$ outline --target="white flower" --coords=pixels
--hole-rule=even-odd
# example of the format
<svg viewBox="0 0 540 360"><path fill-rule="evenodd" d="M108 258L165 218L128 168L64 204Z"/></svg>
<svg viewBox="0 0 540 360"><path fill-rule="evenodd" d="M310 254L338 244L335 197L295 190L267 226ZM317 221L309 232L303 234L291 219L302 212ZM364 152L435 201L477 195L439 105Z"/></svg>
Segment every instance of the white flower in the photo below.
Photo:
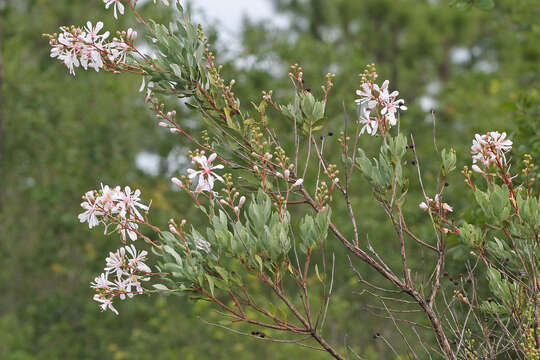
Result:
<svg viewBox="0 0 540 360"><path fill-rule="evenodd" d="M118 206L120 210L119 214L121 217L125 217L127 213L132 215L136 215L139 219L143 218L137 208L139 208L145 211L150 210L148 206L141 203L141 199L140 196L141 192L138 188L132 193L130 186L126 186L123 192L119 191L117 194Z"/></svg>
<svg viewBox="0 0 540 360"><path fill-rule="evenodd" d="M382 85L380 89L379 98L379 102L382 104L381 115L386 115L387 120L391 126L395 126L397 122L396 116L397 110L407 110L407 107L403 105L406 102L402 99L395 100L399 94L398 90L390 93L388 90L389 80L385 80Z"/></svg>
<svg viewBox="0 0 540 360"><path fill-rule="evenodd" d="M125 37L127 41L133 42L137 37L137 32L131 28L128 28L127 32L126 33L126 37Z"/></svg>
<svg viewBox="0 0 540 360"><path fill-rule="evenodd" d="M143 277L138 275L132 274L130 276L131 282L131 286L134 286L137 293L142 294L144 293L144 289L142 286L141 281L147 281L151 279L148 277Z"/></svg>
<svg viewBox="0 0 540 360"><path fill-rule="evenodd" d="M98 216L104 215L104 213L100 210L95 201L94 196L94 191L90 191L85 194L84 198L88 201L81 203L81 207L86 211L78 215L78 217L81 223L88 222L89 229L99 224Z"/></svg>
<svg viewBox="0 0 540 360"><path fill-rule="evenodd" d="M101 21L97 22L95 26L92 26L92 22L88 21L86 26L84 29L86 33L85 40L90 43L96 43L101 42L107 39L111 32L107 31L103 34L99 35L99 32L103 29L104 25Z"/></svg>
<svg viewBox="0 0 540 360"><path fill-rule="evenodd" d="M357 90L356 93L361 98L354 100L358 105L363 104L370 112L377 104L377 99L373 93L372 88L378 89L378 85L370 83L365 83L361 85L361 89Z"/></svg>
<svg viewBox="0 0 540 360"><path fill-rule="evenodd" d="M108 272L104 273L102 273L98 278L97 276L91 284L91 288L98 290L99 289L108 289L112 286L114 286L114 283L108 280Z"/></svg>
<svg viewBox="0 0 540 360"><path fill-rule="evenodd" d="M214 153L208 157L208 160L204 155L193 157L193 163L197 164L202 170L198 170L188 169L188 176L191 180L198 175L198 184L195 191L197 192L208 191L212 191L213 187L214 187L215 179L219 181L223 182L223 178L214 172L214 170L221 169L225 168L222 164L212 166L212 162L216 159L217 155Z"/></svg>
<svg viewBox="0 0 540 360"><path fill-rule="evenodd" d="M366 132L372 136L376 135L378 128L378 121L375 119L370 117L371 113L371 109L368 106L368 102L359 103L359 118L358 120L363 126L360 132L360 135Z"/></svg>
<svg viewBox="0 0 540 360"><path fill-rule="evenodd" d="M132 246L126 246L125 248L127 251L130 256L131 254L131 259L128 260L128 265L132 267L133 269L146 273L151 273L151 271L150 267L145 264L144 262L148 253L144 250L138 253L134 245L130 245Z"/></svg>
<svg viewBox="0 0 540 360"><path fill-rule="evenodd" d="M117 274L118 277L123 274L126 263L125 258L125 251L126 253L125 247L121 247L115 252L110 252L108 257L106 259L106 266L104 270L113 274Z"/></svg>
<svg viewBox="0 0 540 360"><path fill-rule="evenodd" d="M169 6L169 1L167 0L160 0L167 6ZM154 4L156 3L156 0L153 0Z"/></svg>
<svg viewBox="0 0 540 360"><path fill-rule="evenodd" d="M104 297L102 297L104 296L99 294L95 294L93 298L96 301L102 304L100 306L102 312L107 310L107 307L117 315L119 314L117 310L113 307L112 303L112 299Z"/></svg>
<svg viewBox="0 0 540 360"><path fill-rule="evenodd" d="M125 43L122 39L114 38L108 45L108 50L109 54L108 56L109 60L115 63L122 63L126 62L127 56L130 53L131 49L129 45Z"/></svg>
<svg viewBox="0 0 540 360"><path fill-rule="evenodd" d="M138 236L137 231L139 226L138 225L135 218L131 216L130 215L130 219L126 219L121 223L117 225L116 231L120 233L120 234L124 243L127 241L127 237L128 237L133 241L137 240Z"/></svg>
<svg viewBox="0 0 540 360"><path fill-rule="evenodd" d="M304 180L302 178L298 178L300 179L297 179L293 185L293 187L299 186L302 185Z"/></svg>
<svg viewBox="0 0 540 360"><path fill-rule="evenodd" d="M135 294L131 292L131 289L134 284L132 282L131 278L129 277L123 279L119 276L114 282L114 292L117 293L121 300L123 300L127 297L132 298Z"/></svg>
<svg viewBox="0 0 540 360"><path fill-rule="evenodd" d="M96 200L105 212L111 210L115 211L117 206L116 203L119 197L120 190L119 186L112 188L107 185L101 184L101 195Z"/></svg>
<svg viewBox="0 0 540 360"><path fill-rule="evenodd" d="M114 17L118 20L117 11L118 8L118 12L122 15L124 14L124 6L121 1L122 0L103 0L105 4L106 9L108 9L109 8L111 4L113 4L114 12Z"/></svg>

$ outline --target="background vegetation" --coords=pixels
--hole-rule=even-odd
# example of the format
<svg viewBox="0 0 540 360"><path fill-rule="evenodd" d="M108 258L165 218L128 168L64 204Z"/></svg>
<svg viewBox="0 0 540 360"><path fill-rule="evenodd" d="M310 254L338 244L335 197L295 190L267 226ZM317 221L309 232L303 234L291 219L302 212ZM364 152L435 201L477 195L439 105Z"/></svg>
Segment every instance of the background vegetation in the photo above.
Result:
<svg viewBox="0 0 540 360"><path fill-rule="evenodd" d="M158 127L137 91L140 79L79 71L74 80L64 68L49 58L48 45L40 34L53 31L60 25L103 19L108 27L133 25L133 18L125 17L116 23L100 1L0 0L0 256L4 271L0 272L0 359L286 359L302 355L321 360L328 355L289 345L266 343L236 335L204 324L198 317L214 321L218 317L206 303L182 298L142 297L121 304L121 316L100 313L91 298L89 283L101 268L104 255L117 246L98 231L90 232L77 222L81 194L101 182L142 188L146 199L153 199L152 222L165 224L171 211L196 223L187 198L171 190L168 177L185 164L188 147ZM236 92L241 99L258 100L262 89L273 89L277 98L293 94L287 79L288 64L303 64L305 77L316 92L326 71L337 73L329 110L328 145L338 150L330 135L343 129L344 109L354 115L354 90L359 86L359 74L366 63L376 63L381 76L390 80L392 88L398 88L410 107L402 118L402 126L413 132L421 154L432 151L433 118L429 110L434 107L440 146L451 144L459 152L458 165L470 165L467 153L473 133L489 130L508 131L517 144L515 157L527 147L534 149L533 158L540 158L540 26L538 22L540 6L537 0L499 0L489 12L478 7L459 9L467 0L450 7L447 1L395 0L274 0L278 12L289 19L288 28L277 28L271 23L254 23L246 19L242 34L242 56L231 57L225 44L219 42L219 31L210 32L217 40L218 58L225 59L226 75L237 79ZM329 316L328 336L336 344L347 342L364 358L379 359L388 349L371 335L378 332L392 336L392 324L377 316L371 299L357 293L354 275L343 263ZM386 242L390 229L363 183L357 183L355 200L361 231L391 262L400 260ZM451 202L457 212L472 217L460 176L448 180L453 189ZM142 153L158 154L162 159L152 175L134 166ZM179 118L198 132L197 117L178 104ZM407 208L419 232L426 225L413 202ZM143 10L155 18L167 19L163 9L150 6ZM425 159L426 178L434 178L434 166ZM449 272L460 272L460 264L450 265ZM359 265L368 279L377 277ZM456 245L452 250L456 258L462 250ZM416 266L421 266L423 254L418 254Z"/></svg>

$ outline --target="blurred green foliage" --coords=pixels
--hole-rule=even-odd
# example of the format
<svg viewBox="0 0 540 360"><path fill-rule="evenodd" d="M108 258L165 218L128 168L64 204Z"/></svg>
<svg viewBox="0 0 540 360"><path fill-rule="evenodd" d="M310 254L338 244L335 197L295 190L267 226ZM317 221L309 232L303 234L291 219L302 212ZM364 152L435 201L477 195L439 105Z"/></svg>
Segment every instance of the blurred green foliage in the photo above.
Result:
<svg viewBox="0 0 540 360"><path fill-rule="evenodd" d="M0 251L3 267L0 277L0 359L242 359L287 359L305 354L316 360L327 355L295 346L256 341L202 323L197 316L216 323L220 318L207 303L174 297L142 297L119 304L121 316L100 313L92 299L88 284L100 270L106 253L119 245L99 232L90 232L76 221L81 194L99 183L124 184L143 189L143 198L153 200L152 221L164 225L171 213L194 221L188 199L169 188L166 157L174 148L185 155L189 145L157 128L138 91L140 78L80 71L74 80L60 64L49 58L47 43L40 34L55 31L59 25L102 19L109 29L131 26L134 18L126 16L116 23L100 1L38 0L0 1L0 239ZM244 22L242 57L255 66L232 61L225 64L226 76L237 79L236 92L240 99L258 101L262 89L274 89L274 97L287 100L293 93L287 78L287 65L298 62L304 67L304 76L315 93L328 71L337 74L328 106L325 132L330 150L338 153L338 144L330 134L343 130L345 108L350 119L355 117L354 91L360 84L359 74L366 63L376 63L382 81L388 77L392 89L398 89L410 108L402 116L402 126L414 134L419 154L433 154L433 118L426 107L434 106L438 146L457 149L457 168L470 164L468 149L474 131L498 130L511 132L516 145L515 162L523 152L532 152L533 159L540 157L540 45L539 6L536 0L499 0L491 11L483 11L489 1L478 1L466 11L460 9L470 1L457 1L453 8L446 1L340 0L274 0L278 11L290 17L290 27L278 29L271 24ZM377 359L389 349L371 336L377 331L391 338L396 336L392 323L375 316L365 306L373 301L359 295L355 278L344 260L338 270L337 289L332 300L327 335L330 342L349 345L364 358ZM376 208L365 181L354 185L357 195L353 200L363 240L368 234L371 244L387 258L389 266L400 262L392 246L391 227L386 223L383 211ZM411 184L411 202L405 206L413 229L424 236L431 228L416 206L422 199L416 182ZM451 187L449 202L466 216L475 216L466 209L471 199L457 173L447 179ZM135 156L143 150L162 155L159 176L150 176L135 168ZM433 190L438 168L432 155L420 159L428 189ZM151 5L142 11L157 19L168 16ZM361 146L367 151L375 149L373 140L362 137ZM371 271L357 263L367 279L379 279ZM179 107L178 112L188 121L198 118ZM421 267L426 255L419 253L413 266ZM351 226L334 213L337 224L346 229ZM345 259L343 249L335 247L336 256ZM284 130L286 125L281 119L273 126ZM457 244L451 251L456 257L462 250ZM450 272L462 270L450 263ZM217 53L227 55L226 48ZM403 172L414 175L407 167Z"/></svg>

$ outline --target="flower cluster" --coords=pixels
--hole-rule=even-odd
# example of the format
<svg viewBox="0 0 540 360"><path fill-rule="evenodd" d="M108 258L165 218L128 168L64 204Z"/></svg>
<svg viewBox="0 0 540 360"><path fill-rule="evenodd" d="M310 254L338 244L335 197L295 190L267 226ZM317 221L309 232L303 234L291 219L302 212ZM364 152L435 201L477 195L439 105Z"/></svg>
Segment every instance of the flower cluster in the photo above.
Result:
<svg viewBox="0 0 540 360"><path fill-rule="evenodd" d="M53 58L57 58L64 63L69 70L71 75L75 75L75 68L81 66L86 70L92 67L96 72L105 67L111 68L126 61L127 54L131 51L130 43L136 38L137 34L134 30L130 29L121 33L120 38L114 37L109 43L107 40L110 34L108 31L102 34L99 34L103 27L103 22L98 22L94 27L90 21L85 27L60 27L61 33L56 33L52 35L47 35L51 46L50 55Z"/></svg>
<svg viewBox="0 0 540 360"><path fill-rule="evenodd" d="M360 98L354 101L359 105L359 121L363 126L359 134L366 132L370 135L375 136L380 126L383 127L382 131L387 129L397 124L397 116L398 110L407 110L403 99L397 99L398 91L389 92L388 86L390 80L385 80L381 86L369 81L362 84L360 89L355 92Z"/></svg>
<svg viewBox="0 0 540 360"><path fill-rule="evenodd" d="M106 260L106 265L102 274L94 279L90 286L97 292L92 299L100 303L100 307L102 311L109 309L118 315L118 311L113 307L113 300L115 296L119 296L122 301L127 298L131 298L136 294L142 294L144 291L141 282L150 280L151 270L145 263L147 255L147 251L142 251L138 252L134 245L122 247L115 252L110 252Z"/></svg>
<svg viewBox="0 0 540 360"><path fill-rule="evenodd" d="M481 164L484 168L486 170L493 166L504 166L506 163L506 158L505 154L511 150L513 142L506 138L506 133L504 132L500 133L496 131L492 131L482 135L476 134L472 142L471 151L473 165L472 166L473 171L480 173L486 173L477 164Z"/></svg>
<svg viewBox="0 0 540 360"><path fill-rule="evenodd" d="M90 190L82 197L85 201L80 204L85 211L77 216L81 223L88 222L89 229L100 224L104 224L106 228L110 225L116 225L114 232L120 233L124 242L128 236L131 240L137 240L137 235L138 223L144 220L139 209L145 211L149 211L149 206L142 204L140 197L141 193L138 189L132 192L131 188L127 185L123 191L119 185L113 188L102 184L100 191Z"/></svg>
<svg viewBox="0 0 540 360"><path fill-rule="evenodd" d="M448 212L453 212L453 208L448 204L440 201L440 197L439 194L436 194L434 199L426 197L426 201L419 204L420 208L426 211L429 210L430 212L437 213L441 211L445 214Z"/></svg>

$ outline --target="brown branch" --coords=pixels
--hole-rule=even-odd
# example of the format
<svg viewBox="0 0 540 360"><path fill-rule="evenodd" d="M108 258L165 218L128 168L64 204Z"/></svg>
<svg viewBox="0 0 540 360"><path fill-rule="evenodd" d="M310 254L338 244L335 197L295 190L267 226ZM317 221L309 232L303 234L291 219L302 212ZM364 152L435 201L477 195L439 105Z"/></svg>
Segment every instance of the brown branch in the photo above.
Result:
<svg viewBox="0 0 540 360"><path fill-rule="evenodd" d="M442 325L431 304L426 301L417 291L408 287L408 285L401 280L394 274L387 269L363 250L352 244L339 230L332 222L329 222L329 227L335 235L348 250L365 262L382 275L393 283L404 292L413 297L424 311L428 317L437 337L441 349L449 359L453 360L457 359L455 354L442 327ZM317 211L321 211L316 202L311 197L302 184L300 187L302 193L310 205Z"/></svg>

